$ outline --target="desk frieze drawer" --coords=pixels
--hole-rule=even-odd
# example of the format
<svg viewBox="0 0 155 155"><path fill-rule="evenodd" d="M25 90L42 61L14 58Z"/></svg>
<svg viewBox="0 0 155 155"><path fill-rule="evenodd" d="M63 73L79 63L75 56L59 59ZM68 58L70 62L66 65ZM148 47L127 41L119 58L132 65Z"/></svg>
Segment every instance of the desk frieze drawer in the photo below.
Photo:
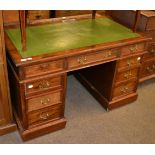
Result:
<svg viewBox="0 0 155 155"><path fill-rule="evenodd" d="M62 83L62 78L64 77L60 76L55 76L57 77L50 77L37 80L32 81L25 84L25 93L28 94L32 94L44 92L44 91L49 90L54 88L58 88L60 87L61 89Z"/></svg>
<svg viewBox="0 0 155 155"><path fill-rule="evenodd" d="M144 52L145 48L145 43L136 43L138 44L134 44L122 47L122 51L121 49L122 53L122 57L123 56L134 54L141 52Z"/></svg>
<svg viewBox="0 0 155 155"><path fill-rule="evenodd" d="M116 84L123 81L129 80L133 78L136 78L137 80L139 69L140 68L135 68L133 69L121 72L118 72L116 75Z"/></svg>
<svg viewBox="0 0 155 155"><path fill-rule="evenodd" d="M33 125L36 125L41 123L45 123L49 121L55 120L61 118L65 117L64 116L64 105L62 104L57 104L59 105L54 105L50 107L40 110L33 112L28 113L28 125L29 127Z"/></svg>
<svg viewBox="0 0 155 155"><path fill-rule="evenodd" d="M27 102L27 111L29 112L37 110L48 107L54 105L59 104L63 102L62 99L62 90L56 90L58 91L51 92L47 94L37 96L29 98L28 98L26 102Z"/></svg>
<svg viewBox="0 0 155 155"><path fill-rule="evenodd" d="M24 73L24 78L30 78L32 77L41 75L46 74L58 72L63 71L64 67L64 61L62 60L57 60L59 61L55 61L43 63L35 65L24 67L23 71Z"/></svg>
<svg viewBox="0 0 155 155"><path fill-rule="evenodd" d="M120 54L120 50L116 49L111 49L113 50L108 50L96 52L93 52L89 54L83 54L81 55L68 58L68 69L76 68L87 65L93 63L95 63L105 60L105 61L110 59L118 57Z"/></svg>
<svg viewBox="0 0 155 155"><path fill-rule="evenodd" d="M123 59L118 62L118 70L123 70L126 69L124 70L129 69L134 66L137 66L141 64L141 56L134 56L136 57L131 57Z"/></svg>
<svg viewBox="0 0 155 155"><path fill-rule="evenodd" d="M131 81L133 82L129 82L121 85L114 88L112 98L114 98L124 96L128 94L132 93L136 91L137 82L135 81Z"/></svg>

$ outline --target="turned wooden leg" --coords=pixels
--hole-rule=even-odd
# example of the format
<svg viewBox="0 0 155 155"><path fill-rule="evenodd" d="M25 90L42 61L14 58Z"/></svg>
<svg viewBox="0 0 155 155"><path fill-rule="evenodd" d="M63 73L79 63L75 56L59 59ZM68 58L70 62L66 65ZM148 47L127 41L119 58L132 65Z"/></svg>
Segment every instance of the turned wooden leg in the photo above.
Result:
<svg viewBox="0 0 155 155"><path fill-rule="evenodd" d="M27 11L23 10L21 10L20 9L19 14L20 27L21 35L22 49L24 52L26 49L26 13L25 12Z"/></svg>
<svg viewBox="0 0 155 155"><path fill-rule="evenodd" d="M136 32L137 28L137 27L139 23L141 12L142 11L138 10L136 12L134 25L133 30L133 32Z"/></svg>
<svg viewBox="0 0 155 155"><path fill-rule="evenodd" d="M92 13L92 19L95 19L96 17L96 10L93 10Z"/></svg>

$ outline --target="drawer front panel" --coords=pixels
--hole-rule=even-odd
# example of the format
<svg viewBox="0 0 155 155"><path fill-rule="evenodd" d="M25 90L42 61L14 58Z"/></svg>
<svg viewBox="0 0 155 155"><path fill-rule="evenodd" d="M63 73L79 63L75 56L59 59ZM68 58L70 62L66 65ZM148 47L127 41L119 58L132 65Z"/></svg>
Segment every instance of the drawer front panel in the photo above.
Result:
<svg viewBox="0 0 155 155"><path fill-rule="evenodd" d="M122 55L124 56L133 54L137 53L142 52L145 50L145 43L136 43L138 44L133 44L128 46L122 47Z"/></svg>
<svg viewBox="0 0 155 155"><path fill-rule="evenodd" d="M62 83L62 76L58 76L56 77L50 77L34 81L28 83L27 82L25 87L26 91L25 89L26 94L36 93L39 92L39 93L43 91L58 87L61 87Z"/></svg>
<svg viewBox="0 0 155 155"><path fill-rule="evenodd" d="M154 60L147 62L142 66L141 74L140 75L141 77L145 77L150 75L155 74L155 58Z"/></svg>
<svg viewBox="0 0 155 155"><path fill-rule="evenodd" d="M36 97L29 99L27 99L27 102L28 112L40 109L51 106L53 105L62 103L62 91L58 90L60 91L53 92L49 94L38 96L40 97Z"/></svg>
<svg viewBox="0 0 155 155"><path fill-rule="evenodd" d="M25 78L29 78L35 76L42 75L46 73L53 73L61 71L63 71L64 65L64 61L62 60L58 60L60 61L56 61L44 63L40 64L27 67L24 68L24 74Z"/></svg>
<svg viewBox="0 0 155 155"><path fill-rule="evenodd" d="M134 57L126 58L119 61L118 64L118 68L119 70L124 69L130 69L130 67L132 67L136 65L140 65L141 61L141 56L136 56Z"/></svg>
<svg viewBox="0 0 155 155"><path fill-rule="evenodd" d="M72 16L84 14L88 14L92 13L92 11L86 10L85 11L81 10L80 11L78 10L61 10L59 11L60 10L56 11L56 17L61 17Z"/></svg>
<svg viewBox="0 0 155 155"><path fill-rule="evenodd" d="M112 96L113 98L117 97L124 96L131 93L137 91L135 90L136 88L136 81L128 83L127 83L120 86L114 88L113 95Z"/></svg>
<svg viewBox="0 0 155 155"><path fill-rule="evenodd" d="M28 19L30 20L41 19L45 19L50 18L50 11L48 10L29 10L28 13Z"/></svg>
<svg viewBox="0 0 155 155"><path fill-rule="evenodd" d="M139 69L137 68L129 70L128 71L118 72L116 76L116 82L119 82L127 80L134 78L138 78L138 73Z"/></svg>
<svg viewBox="0 0 155 155"><path fill-rule="evenodd" d="M46 122L51 120L54 119L62 118L64 114L64 106L62 104L58 104L42 110L39 110L35 112L28 113L28 124L29 126L37 124Z"/></svg>
<svg viewBox="0 0 155 155"><path fill-rule="evenodd" d="M114 49L113 50L109 50L97 52L92 53L88 54L85 54L73 57L68 58L68 67L69 69L81 67L89 64L101 61L110 59L118 57L120 52L118 51L120 50Z"/></svg>

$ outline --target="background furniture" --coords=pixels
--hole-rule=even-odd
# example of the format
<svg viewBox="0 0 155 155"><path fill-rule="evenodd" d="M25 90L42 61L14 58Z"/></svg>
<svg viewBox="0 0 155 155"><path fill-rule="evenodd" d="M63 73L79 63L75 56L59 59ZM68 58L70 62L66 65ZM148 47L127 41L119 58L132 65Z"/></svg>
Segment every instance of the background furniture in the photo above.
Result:
<svg viewBox="0 0 155 155"><path fill-rule="evenodd" d="M57 17L55 18L60 17L71 16L87 14L91 14L92 12L92 10L28 10L27 13L27 18L28 20L32 20L47 19ZM14 24L20 23L19 22L19 14L18 10L5 10L3 11L4 23L5 25ZM100 10L96 12L100 14L103 15L105 11L101 10Z"/></svg>
<svg viewBox="0 0 155 155"><path fill-rule="evenodd" d="M142 63L140 75L140 82L142 82L151 78L155 77L155 11L143 11L145 10L141 11L141 15L139 19L140 20L138 26L137 24L137 29L142 35L151 37L152 39L152 40L149 45L147 51L148 51L144 56L142 59ZM110 16L115 20L120 23L126 26L131 28L133 26L134 22L134 17L136 12L132 10L120 10L118 11L107 11L106 13Z"/></svg>
<svg viewBox="0 0 155 155"><path fill-rule="evenodd" d="M2 11L0 11L0 135L5 134L12 131L16 130L16 126L14 122L13 121L12 110L10 102L9 86L8 83L7 68L5 52L4 38L3 25Z"/></svg>

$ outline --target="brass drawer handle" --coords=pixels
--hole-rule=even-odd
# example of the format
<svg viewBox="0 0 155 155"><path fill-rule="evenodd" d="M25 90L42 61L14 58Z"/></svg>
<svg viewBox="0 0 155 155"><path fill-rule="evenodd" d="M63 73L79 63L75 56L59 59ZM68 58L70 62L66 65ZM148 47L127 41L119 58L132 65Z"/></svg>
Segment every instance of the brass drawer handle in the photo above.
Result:
<svg viewBox="0 0 155 155"><path fill-rule="evenodd" d="M47 99L43 99L39 102L43 105L47 105L50 101L50 99L48 98Z"/></svg>
<svg viewBox="0 0 155 155"><path fill-rule="evenodd" d="M124 87L122 88L121 89L122 94L123 93L127 93L128 89L128 87Z"/></svg>
<svg viewBox="0 0 155 155"><path fill-rule="evenodd" d="M40 119L43 120L47 120L49 118L49 114L47 113L41 113L40 115Z"/></svg>
<svg viewBox="0 0 155 155"><path fill-rule="evenodd" d="M151 72L153 72L155 69L155 65L153 65L149 67L146 67L146 71Z"/></svg>
<svg viewBox="0 0 155 155"><path fill-rule="evenodd" d="M44 81L43 82L38 85L40 86L38 86L40 90L42 90L49 87L50 85L49 81L46 80Z"/></svg>
<svg viewBox="0 0 155 155"><path fill-rule="evenodd" d="M151 49L150 52L153 54L155 54L155 49Z"/></svg>
<svg viewBox="0 0 155 155"><path fill-rule="evenodd" d="M152 72L154 70L150 67L146 67L146 69L148 72Z"/></svg>
<svg viewBox="0 0 155 155"><path fill-rule="evenodd" d="M124 74L124 78L128 79L128 78L132 76L132 72L131 71L129 72Z"/></svg>
<svg viewBox="0 0 155 155"><path fill-rule="evenodd" d="M137 51L138 49L138 45L137 44L133 46L128 49L132 52L132 53Z"/></svg>
<svg viewBox="0 0 155 155"><path fill-rule="evenodd" d="M86 56L82 56L84 57L79 57L77 60L78 63L81 64L86 64L87 62Z"/></svg>

